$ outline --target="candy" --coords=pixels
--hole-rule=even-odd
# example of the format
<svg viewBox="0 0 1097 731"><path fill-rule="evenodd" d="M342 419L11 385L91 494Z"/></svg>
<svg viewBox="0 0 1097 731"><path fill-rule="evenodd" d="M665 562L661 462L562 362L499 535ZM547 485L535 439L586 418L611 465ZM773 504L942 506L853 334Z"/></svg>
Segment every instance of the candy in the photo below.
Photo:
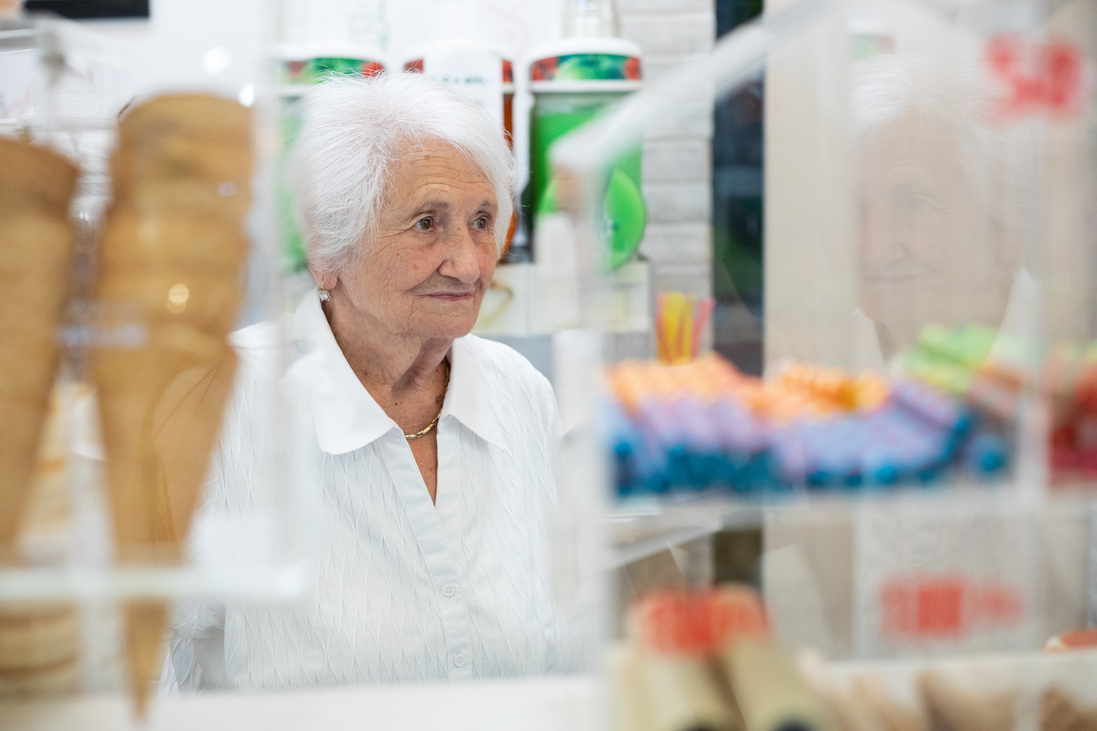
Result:
<svg viewBox="0 0 1097 731"><path fill-rule="evenodd" d="M756 495L773 489L856 489L935 481L952 469L964 469L979 475L995 474L1009 465L1009 442L999 417L1015 407L1017 381L1009 380L1010 371L972 370L970 366L990 351L983 333L978 328L955 332L938 328L927 333L917 350L906 355L920 375L931 374L935 379L903 378L891 384L876 374L853 375L803 364L789 364L772 381L746 376L718 356L705 356L689 364L671 366L631 361L618 364L608 372L608 384L616 400L607 421L619 494L681 490L728 489L739 494ZM979 383L981 399L969 404L950 394L967 389ZM985 420L978 417L979 401L998 404ZM1094 367L1093 405L1097 408L1097 371ZM1097 434L1095 430L1094 455L1097 464Z"/></svg>

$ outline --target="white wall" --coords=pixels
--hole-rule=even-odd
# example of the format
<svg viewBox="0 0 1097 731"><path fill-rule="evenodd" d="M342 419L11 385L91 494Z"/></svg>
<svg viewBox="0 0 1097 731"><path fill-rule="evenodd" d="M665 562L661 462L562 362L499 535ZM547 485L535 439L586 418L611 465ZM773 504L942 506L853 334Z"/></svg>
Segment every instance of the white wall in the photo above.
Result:
<svg viewBox="0 0 1097 731"><path fill-rule="evenodd" d="M151 19L136 21L88 21L87 27L111 38L116 43L124 65L123 92L126 97L167 89L194 89L213 90L234 95L259 78L265 8L273 4L262 0L151 0ZM211 49L224 48L230 55L229 64L214 74L206 73L202 61Z"/></svg>
<svg viewBox="0 0 1097 731"><path fill-rule="evenodd" d="M123 99L167 88L212 90L234 95L264 77L263 50L267 38L293 42L317 41L366 43L380 48L390 61L399 61L408 47L438 38L446 33L445 0L152 0L150 21L88 22L89 26L115 40L126 65ZM648 231L640 250L651 260L654 290L678 290L705 296L711 292L711 255L710 232L712 107L702 102L691 124L651 135L644 143L643 192L649 208ZM645 78L653 78L671 67L709 52L714 42L715 24L713 0L617 0L623 36L638 43L643 50ZM482 10L482 37L500 46L518 61L535 45L561 37L565 0L448 0L454 3L478 4ZM224 49L232 60L223 68L205 68L204 61L213 49ZM637 341L631 356L647 356L652 349L650 339Z"/></svg>
<svg viewBox="0 0 1097 731"><path fill-rule="evenodd" d="M389 59L399 59L407 47L441 36L442 0L291 0L284 4L275 0L152 0L149 21L89 21L86 25L116 42L126 68L123 92L129 97L169 88L214 90L235 95L248 85L261 80L264 69L261 62L264 39L299 41L357 41L379 46ZM562 0L482 0L484 39L497 43L518 59L533 45L559 37L562 25ZM224 49L231 60L222 69L216 64L207 69L203 61L227 56L213 49Z"/></svg>

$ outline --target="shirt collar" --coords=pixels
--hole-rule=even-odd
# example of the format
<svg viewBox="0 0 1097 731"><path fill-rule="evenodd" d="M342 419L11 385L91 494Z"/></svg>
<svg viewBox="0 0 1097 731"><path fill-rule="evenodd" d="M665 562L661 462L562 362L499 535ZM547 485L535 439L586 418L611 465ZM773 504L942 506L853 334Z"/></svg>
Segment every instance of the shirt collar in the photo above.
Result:
<svg viewBox="0 0 1097 731"><path fill-rule="evenodd" d="M356 376L335 339L320 303L317 290L306 294L295 314L300 357L296 365L309 392L319 446L327 454L343 454L363 447L399 427L378 405ZM451 366L450 381L440 420L452 417L486 441L500 447L506 446L495 410L487 401L493 396L484 379L487 363L477 338L470 336L455 340L449 354Z"/></svg>
<svg viewBox="0 0 1097 731"><path fill-rule="evenodd" d="M314 290L306 294L295 314L299 345L303 353L295 367L301 370L305 386L309 391L317 437L321 449L328 454L343 454L362 447L376 440L392 429L399 429L395 423L378 405L353 372L334 337L320 303L318 292Z"/></svg>
<svg viewBox="0 0 1097 731"><path fill-rule="evenodd" d="M484 440L502 449L506 444L500 424L500 414L496 406L499 395L498 391L489 387L486 375L494 365L489 363L479 338L472 335L454 340L450 352L451 373L449 385L441 413L442 420L450 415Z"/></svg>

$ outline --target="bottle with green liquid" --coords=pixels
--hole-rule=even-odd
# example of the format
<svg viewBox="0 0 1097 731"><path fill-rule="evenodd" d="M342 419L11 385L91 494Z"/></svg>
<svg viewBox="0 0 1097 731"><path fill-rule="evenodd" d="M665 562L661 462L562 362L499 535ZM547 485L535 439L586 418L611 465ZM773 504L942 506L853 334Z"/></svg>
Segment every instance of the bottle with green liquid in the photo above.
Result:
<svg viewBox="0 0 1097 731"><path fill-rule="evenodd" d="M307 269L307 260L302 235L292 214L292 194L288 181L289 153L296 141L302 124L300 99L310 87L321 82L331 74L372 77L384 71L383 53L378 49L358 44L317 43L313 44L282 44L275 47L272 54L276 65L277 91L281 101L280 118L280 146L277 166L278 174L277 199L279 236L283 258L283 269L285 274L304 273Z"/></svg>
<svg viewBox="0 0 1097 731"><path fill-rule="evenodd" d="M568 9L564 38L535 47L530 56L529 79L533 102L529 126L530 180L522 195L522 208L527 232L534 250L552 243L536 241L537 217L556 210L556 195L549 158L549 150L557 140L591 120L617 101L640 88L641 66L639 45L617 37L616 11L612 0L573 0ZM608 230L606 260L608 267L614 271L633 259L643 235L646 213L641 192L641 149L637 147L618 158L608 172L604 210Z"/></svg>

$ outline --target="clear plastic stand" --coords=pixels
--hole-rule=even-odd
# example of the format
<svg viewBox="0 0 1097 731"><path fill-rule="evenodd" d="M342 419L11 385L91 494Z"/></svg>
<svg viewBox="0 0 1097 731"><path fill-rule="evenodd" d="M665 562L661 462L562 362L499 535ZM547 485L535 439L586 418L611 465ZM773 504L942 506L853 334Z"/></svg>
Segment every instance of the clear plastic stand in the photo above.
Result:
<svg viewBox="0 0 1097 731"><path fill-rule="evenodd" d="M1035 650L1065 622L1084 623L1084 604L1069 619L1049 615L1047 593L1075 596L1077 587L1055 585L1056 561L1082 562L1086 546L1067 543L1062 499L1048 489L1049 411L1044 357L1061 338L1093 339L1088 298L1076 283L1071 303L1056 285L1085 277L1064 267L1064 251L1090 250L1084 223L1094 206L1071 198L1067 181L1091 186L1097 169L1091 144L1079 130L1092 128L1092 89L1083 79L1094 61L1083 40L1066 39L1033 3L997 2L947 10L906 2L839 4L809 0L771 5L763 17L725 36L710 56L661 78L555 148L556 172L569 191L570 235L585 272L580 298L586 326L597 329L605 312L603 216L597 204L611 160L653 130L683 123L764 67L766 75L765 349L768 389L797 361L815 367L876 374L892 387L913 378L1002 416L1005 468L957 467L894 480L882 472L841 472L842 466L771 473L764 489L745 486L737 477L694 482L705 463L689 450L695 424L635 415L631 425L685 445L685 458L657 451L664 472L646 483L634 476L646 467L621 455L645 454L613 441L602 452L613 484L609 523L620 566L665 548L746 523L763 527L766 545L762 581L779 634L784 624L791 646L824 648L832 657L920 656L993 650ZM979 379L949 386L925 353L969 337L984 343L980 361L1012 372L1010 387L999 388ZM689 398L689 379L658 385L652 375L650 398ZM938 600L958 612L919 624L902 613L932 610ZM772 445L768 457L787 468L789 457ZM822 454L833 455L849 443L838 440Z"/></svg>
<svg viewBox="0 0 1097 731"><path fill-rule="evenodd" d="M26 271L48 287L68 288L67 304L54 338L60 346L60 367L14 558L0 566L0 608L17 623L42 621L42 631L57 636L50 652L67 654L35 684L8 682L0 671L0 696L32 692L117 691L122 679L121 635L115 606L165 606L179 599L281 602L296 596L309 585L315 476L297 460L294 408L284 388L284 367L293 346L294 330L284 321L274 210L272 120L278 111L272 85L262 88L250 112L241 106L238 112L251 120L250 210L237 226L231 216L220 220L251 248L239 266L244 275L229 285L240 316L226 330L268 320L262 345L275 354L273 367L249 370L249 409L242 414L227 395L224 421L256 429L256 447L247 466L236 461L230 444L214 444L207 464L195 466L163 458L160 479L169 483L185 471L209 472L204 485L226 470L247 470L249 508L202 511L171 548L127 545L124 558L119 553L107 481L108 442L102 430L102 391L95 388L94 362L107 347L139 353L148 340L170 331L127 311L109 323L97 291L105 280L102 239L111 216L135 215L153 226L186 225L203 217L181 204L159 209L153 195L122 203L116 176L127 164L130 172L155 163L139 159L116 160L118 123L128 110L160 95L197 92L226 97L224 89L155 88L139 100L119 97L125 68L109 41L76 24L46 17L27 16L0 22L0 94L3 100L0 133L61 154L81 169L70 212L74 239L71 271ZM170 315L203 306L202 279L172 285L165 305ZM175 408L211 409L186 401L188 371L183 370L159 391L162 405L175 398ZM185 429L156 447L168 453L194 436L195 429ZM123 272L113 281L125 283L121 297L136 297L142 286ZM146 403L151 418L167 429L172 421ZM227 198L238 190L223 184L212 199ZM9 649L21 647L22 636L9 635ZM31 660L11 656L6 667ZM170 261L159 271L173 277ZM218 410L213 429L223 422ZM237 106L234 93L226 102Z"/></svg>

